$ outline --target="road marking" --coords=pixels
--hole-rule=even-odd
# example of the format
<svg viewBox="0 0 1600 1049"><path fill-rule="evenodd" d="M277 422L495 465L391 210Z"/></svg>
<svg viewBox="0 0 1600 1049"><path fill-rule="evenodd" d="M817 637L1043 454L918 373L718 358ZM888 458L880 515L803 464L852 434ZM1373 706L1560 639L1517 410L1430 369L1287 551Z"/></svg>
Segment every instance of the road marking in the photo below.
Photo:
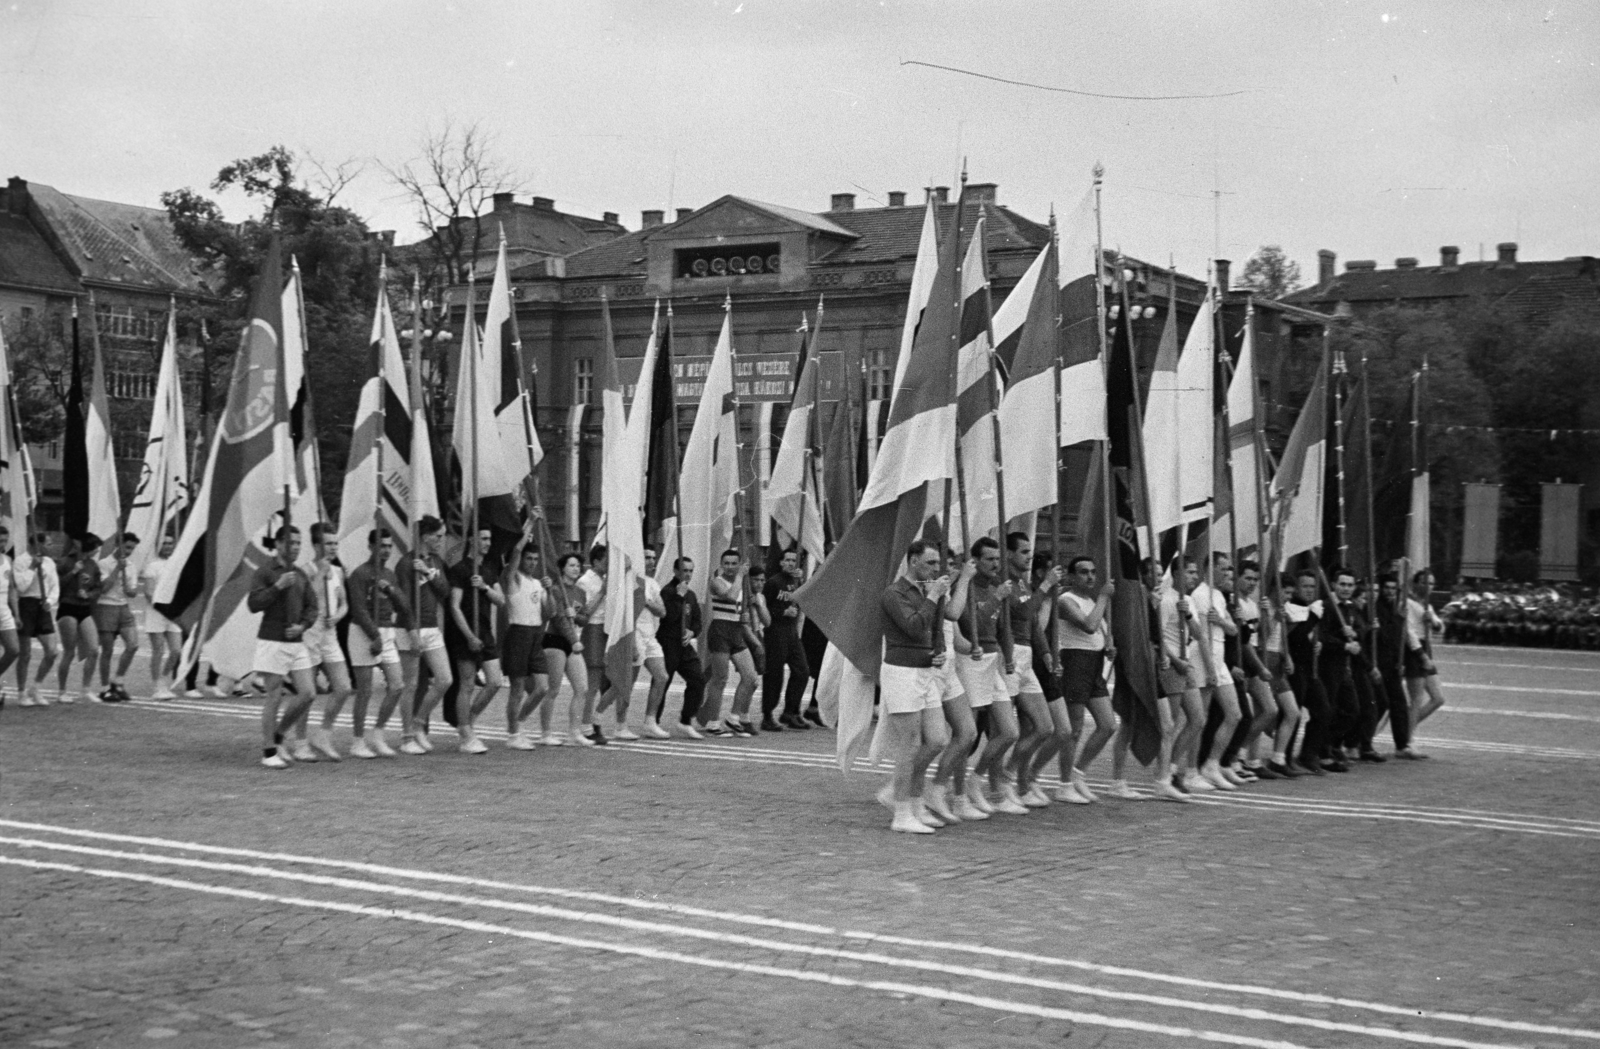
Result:
<svg viewBox="0 0 1600 1049"><path fill-rule="evenodd" d="M468 930L563 945L793 979L799 977L837 985L898 992L1095 1025L1251 1046L1291 1047L1293 1043L1222 1032L1205 1031L957 992L939 987L864 980L601 940L594 940L421 912L272 894L202 882L62 863L50 863L0 855L0 862L126 880L266 902L327 909L361 915L448 925ZM1369 1027L1254 1009L1111 991L960 966L727 935L593 914L486 899L407 890L370 883L265 870L256 876L288 878L315 884L415 897L439 903L508 908L550 917L722 941L732 946L777 950L1003 982L1040 989L1056 990L1208 1012L1240 1019L1356 1034L1416 1044L1472 1049L1504 1049L1503 1045L1380 1027ZM1580 1037L1600 1037L1600 1032L1582 1033L1544 1027L1540 1033L1573 1033ZM112 853L116 856L160 863L164 858ZM236 868L228 873L257 873L249 868Z"/></svg>
<svg viewBox="0 0 1600 1049"><path fill-rule="evenodd" d="M1300 1003L1346 1007L1398 1016L1417 1017L1516 1031L1600 1038L1600 1031L1562 1028L1448 1012L1423 1010L1353 999L1244 984L1234 984L998 948L985 945L895 936L809 923L594 892L540 886L338 859L305 856L2 819L0 826L99 841L351 871L378 876L561 898L857 941L927 949L1068 968L1104 975L1133 978L1197 989L1253 995Z"/></svg>
<svg viewBox="0 0 1600 1049"><path fill-rule="evenodd" d="M1550 664L1545 665L1516 663L1474 661L1453 659L1442 661L1445 667L1479 668L1483 667L1578 673L1594 673L1600 668L1581 666L1566 666Z"/></svg>
<svg viewBox="0 0 1600 1049"><path fill-rule="evenodd" d="M1444 688L1480 691L1503 692L1588 697L1600 697L1600 691L1501 685L1457 682L1440 682Z"/></svg>
<svg viewBox="0 0 1600 1049"><path fill-rule="evenodd" d="M1553 720L1563 720L1596 723L1600 723L1600 716L1570 714L1558 712L1507 710L1464 706L1452 703L1440 709L1439 713L1459 714L1460 713L1493 715Z"/></svg>

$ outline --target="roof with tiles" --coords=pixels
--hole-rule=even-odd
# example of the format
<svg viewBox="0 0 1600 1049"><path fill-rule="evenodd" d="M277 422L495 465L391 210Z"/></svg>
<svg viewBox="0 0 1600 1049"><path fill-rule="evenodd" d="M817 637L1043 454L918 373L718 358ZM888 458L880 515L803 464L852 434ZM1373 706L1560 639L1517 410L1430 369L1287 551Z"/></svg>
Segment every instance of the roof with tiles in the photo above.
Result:
<svg viewBox="0 0 1600 1049"><path fill-rule="evenodd" d="M41 183L29 183L28 194L69 256L82 281L122 285L164 292L208 293L207 287L195 271L193 258L180 245L163 210L69 195Z"/></svg>
<svg viewBox="0 0 1600 1049"><path fill-rule="evenodd" d="M545 256L567 256L613 239L625 231L618 223L568 214L555 210L553 201L542 198L534 198L540 203L528 204L497 200L495 208L480 217L484 238L483 251L493 251L503 228L508 247ZM466 224L472 219L461 219Z"/></svg>
<svg viewBox="0 0 1600 1049"><path fill-rule="evenodd" d="M1587 256L1551 261L1467 262L1452 266L1347 269L1330 280L1287 296L1289 303L1311 307L1332 307L1338 303L1365 304L1473 299L1507 303L1530 315L1553 313L1570 306L1600 308L1600 260Z"/></svg>
<svg viewBox="0 0 1600 1049"><path fill-rule="evenodd" d="M0 285L27 289L44 293L76 296L83 290L76 277L27 218L0 207Z"/></svg>

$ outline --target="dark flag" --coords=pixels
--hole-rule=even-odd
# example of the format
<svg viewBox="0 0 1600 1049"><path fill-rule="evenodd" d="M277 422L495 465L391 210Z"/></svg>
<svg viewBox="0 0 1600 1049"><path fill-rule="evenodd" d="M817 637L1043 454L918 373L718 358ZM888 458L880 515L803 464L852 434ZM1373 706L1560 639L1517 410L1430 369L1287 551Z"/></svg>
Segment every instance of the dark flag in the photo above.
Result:
<svg viewBox="0 0 1600 1049"><path fill-rule="evenodd" d="M79 315L77 305L74 301L72 316L72 349L69 388L65 409L66 416L63 434L63 529L69 537L78 537L88 530L90 514L90 485L86 433L86 397L82 370Z"/></svg>
<svg viewBox="0 0 1600 1049"><path fill-rule="evenodd" d="M651 389L650 425L646 463L647 475L643 521L646 547L663 541L662 529L666 521L678 517L678 483L680 472L677 410L671 348L672 330L672 314L669 310L660 340L654 366L654 376ZM662 551L662 561L678 556L677 551Z"/></svg>

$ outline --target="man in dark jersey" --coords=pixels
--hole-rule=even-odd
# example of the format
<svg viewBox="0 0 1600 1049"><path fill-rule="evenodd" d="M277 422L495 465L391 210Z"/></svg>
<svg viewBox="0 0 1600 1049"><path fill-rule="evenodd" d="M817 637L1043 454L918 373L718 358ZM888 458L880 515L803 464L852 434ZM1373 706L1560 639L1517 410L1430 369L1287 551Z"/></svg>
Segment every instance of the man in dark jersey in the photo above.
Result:
<svg viewBox="0 0 1600 1049"><path fill-rule="evenodd" d="M703 626L701 606L690 585L695 567L692 558L680 557L674 561L674 576L662 589L662 599L665 610L658 632L669 683L674 675L682 676L684 683L684 695L677 731L688 738L704 738L694 724L704 697L705 679L700 658L695 646Z"/></svg>
<svg viewBox="0 0 1600 1049"><path fill-rule="evenodd" d="M247 602L249 611L262 614L252 669L260 678L265 694L261 715L263 747L262 766L271 769L288 769L291 760L282 745L284 730L295 722L316 697L312 656L303 639L306 631L316 623L318 607L310 578L295 564L301 545L299 529L286 524L277 531L275 557L255 571ZM280 717L284 678L291 678L296 693Z"/></svg>
<svg viewBox="0 0 1600 1049"><path fill-rule="evenodd" d="M403 739L400 752L413 755L425 754L433 749L427 733L428 718L452 684L452 674L444 634L450 588L446 575L447 567L442 557L445 527L438 517L424 516L417 525L422 549L401 563L397 575L401 589L414 604L414 632L409 649L402 653L402 665L405 678L415 690L412 699L402 698L402 702L415 702L413 717L401 720L411 728ZM391 710L386 705L380 712L374 728L381 734Z"/></svg>
<svg viewBox="0 0 1600 1049"><path fill-rule="evenodd" d="M763 676L763 731L779 731L784 728L806 730L812 726L801 717L801 702L810 677L810 669L800 636L800 608L792 602L792 594L804 582L800 574L798 550L790 549L782 555L778 572L765 585L764 594L771 621L765 632L766 664ZM781 718L774 720L781 692L783 711ZM785 667L789 672L786 690L784 684Z"/></svg>
<svg viewBox="0 0 1600 1049"><path fill-rule="evenodd" d="M492 701L504 682L500 664L500 650L495 624L499 608L506 603L499 581L500 571L487 561L493 538L491 529L479 528L475 536L476 542L446 574L451 588L446 641L454 668L458 690L455 701L456 722L460 752L468 754L484 754L489 748L475 735L475 718ZM480 689L475 682L480 669L484 675L484 684Z"/></svg>

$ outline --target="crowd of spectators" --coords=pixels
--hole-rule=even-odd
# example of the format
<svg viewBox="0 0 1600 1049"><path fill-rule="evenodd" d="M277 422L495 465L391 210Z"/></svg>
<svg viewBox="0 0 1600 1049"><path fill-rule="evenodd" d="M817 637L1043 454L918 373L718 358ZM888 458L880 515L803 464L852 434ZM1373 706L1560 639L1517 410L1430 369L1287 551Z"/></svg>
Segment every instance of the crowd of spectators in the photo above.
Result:
<svg viewBox="0 0 1600 1049"><path fill-rule="evenodd" d="M1600 649L1600 588L1570 584L1548 585L1479 581L1471 584L1459 582L1441 613L1445 624L1445 641L1456 643L1575 649Z"/></svg>

